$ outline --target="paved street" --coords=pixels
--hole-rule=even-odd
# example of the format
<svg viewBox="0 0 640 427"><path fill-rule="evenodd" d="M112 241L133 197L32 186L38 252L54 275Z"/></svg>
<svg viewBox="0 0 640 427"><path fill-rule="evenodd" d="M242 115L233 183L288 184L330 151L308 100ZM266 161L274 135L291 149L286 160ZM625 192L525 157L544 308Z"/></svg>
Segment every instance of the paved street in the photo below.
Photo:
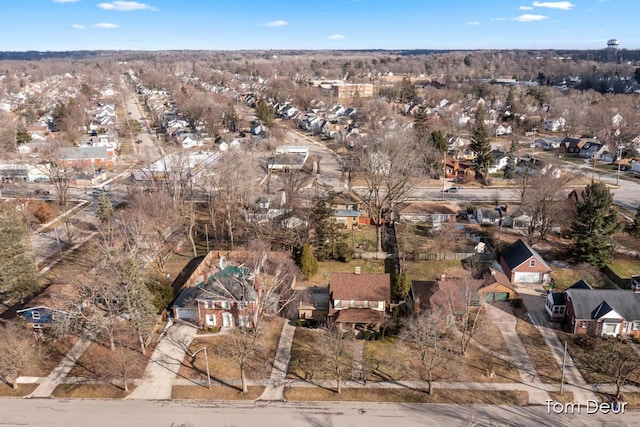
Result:
<svg viewBox="0 0 640 427"><path fill-rule="evenodd" d="M249 402L185 402L76 400L0 399L1 425L61 427L74 426L183 426L188 427L211 426L262 427L347 426L386 427L390 425L415 426L528 426L581 427L612 426L620 427L640 425L640 413L628 411L624 414L587 414L587 408L583 406L580 414L549 414L546 406L526 407L479 406L432 404L337 402L281 403Z"/></svg>

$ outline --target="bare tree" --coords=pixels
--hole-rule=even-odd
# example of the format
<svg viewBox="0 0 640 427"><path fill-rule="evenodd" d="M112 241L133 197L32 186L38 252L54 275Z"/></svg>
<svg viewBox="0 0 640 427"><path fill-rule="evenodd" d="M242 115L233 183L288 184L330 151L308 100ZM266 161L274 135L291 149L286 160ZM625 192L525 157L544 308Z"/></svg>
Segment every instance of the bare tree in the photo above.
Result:
<svg viewBox="0 0 640 427"><path fill-rule="evenodd" d="M399 336L400 341L406 345L417 357L420 363L420 368L418 371L419 377L426 381L428 386L427 393L431 394L433 390L433 382L439 378L436 374L438 369L444 368L448 364L449 360L442 343L447 339L450 332L450 327L442 313L435 311L424 311L416 315L407 321L402 330Z"/></svg>
<svg viewBox="0 0 640 427"><path fill-rule="evenodd" d="M234 359L240 371L241 385L243 393L248 393L248 388L246 374L248 368L252 365L266 362L262 357L264 344L261 326L257 328L234 328L230 333L232 345L222 348L217 348L216 351L228 357Z"/></svg>
<svg viewBox="0 0 640 427"><path fill-rule="evenodd" d="M418 162L412 147L407 141L412 140L412 136L404 133L397 133L384 138L373 139L367 142L367 147L360 150L357 156L357 176L364 181L364 189L361 194L367 205L370 214L376 226L377 244L377 251L382 252L382 231L384 223L389 219L396 206L407 199L417 183L418 173Z"/></svg>
<svg viewBox="0 0 640 427"><path fill-rule="evenodd" d="M466 356L469 345L474 337L481 332L481 326L485 316L483 305L484 301L476 295L478 294L473 288L470 283L466 283L460 293L450 290L447 296L449 313L452 315L455 332L458 336L461 355Z"/></svg>
<svg viewBox="0 0 640 427"><path fill-rule="evenodd" d="M4 378L5 382L14 388L17 388L17 379L21 373L28 369L38 366L47 353L46 350L30 329L24 324L20 324L16 322L0 324L0 377Z"/></svg>
<svg viewBox="0 0 640 427"><path fill-rule="evenodd" d="M336 382L336 392L341 395L342 385L342 381L348 370L352 368L351 361L349 357L349 351L351 339L349 337L349 333L344 332L334 323L331 321L323 331L324 333L321 339L321 345L318 349L322 356L322 363Z"/></svg>
<svg viewBox="0 0 640 427"><path fill-rule="evenodd" d="M615 397L620 399L621 389L627 382L631 376L640 371L640 356L628 345L623 344L621 341L615 341L610 346L602 342L601 346L607 348L598 349L596 357L593 364L592 369L605 375L615 383Z"/></svg>

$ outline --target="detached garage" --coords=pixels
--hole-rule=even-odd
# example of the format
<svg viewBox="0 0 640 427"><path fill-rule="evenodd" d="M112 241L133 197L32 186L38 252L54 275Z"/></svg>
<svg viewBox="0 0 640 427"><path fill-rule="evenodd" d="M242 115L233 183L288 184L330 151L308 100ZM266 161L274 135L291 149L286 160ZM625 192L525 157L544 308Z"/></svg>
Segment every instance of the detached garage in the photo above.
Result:
<svg viewBox="0 0 640 427"><path fill-rule="evenodd" d="M550 282L551 269L537 252L521 239L520 239L502 252L500 263L507 277L511 283L536 284L542 284Z"/></svg>
<svg viewBox="0 0 640 427"><path fill-rule="evenodd" d="M516 294L514 288L506 275L501 272L491 268L489 274L486 275L484 280L477 292L480 298L487 302L508 301L513 299Z"/></svg>

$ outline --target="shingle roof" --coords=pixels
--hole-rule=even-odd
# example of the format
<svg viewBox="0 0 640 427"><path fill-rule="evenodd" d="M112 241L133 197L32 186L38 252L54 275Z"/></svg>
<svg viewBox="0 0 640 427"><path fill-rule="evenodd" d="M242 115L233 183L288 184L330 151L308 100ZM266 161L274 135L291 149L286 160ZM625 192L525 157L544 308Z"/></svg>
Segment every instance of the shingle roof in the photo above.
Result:
<svg viewBox="0 0 640 427"><path fill-rule="evenodd" d="M387 273L364 273L360 274L350 273L331 273L329 280L329 290L334 300L381 301L390 301L390 275Z"/></svg>
<svg viewBox="0 0 640 427"><path fill-rule="evenodd" d="M550 268L539 254L521 239L519 239L506 249L502 254L502 256L510 269L512 270L520 265L533 256L550 271Z"/></svg>
<svg viewBox="0 0 640 427"><path fill-rule="evenodd" d="M490 274L486 276L485 280L481 286L481 288L492 285L492 284L497 283L506 287L512 290L515 290L509 279L505 274L495 269L491 268L490 270Z"/></svg>
<svg viewBox="0 0 640 427"><path fill-rule="evenodd" d="M593 289L588 283L581 279L580 279L568 288L566 289Z"/></svg>
<svg viewBox="0 0 640 427"><path fill-rule="evenodd" d="M337 310L336 313L335 321L339 323L372 323L377 322L384 318L384 312L370 309L360 308L349 308L347 309Z"/></svg>
<svg viewBox="0 0 640 427"><path fill-rule="evenodd" d="M106 158L107 154L107 150L106 147L96 146L90 147L64 147L59 149L58 154L61 159L70 160L77 160L97 158Z"/></svg>
<svg viewBox="0 0 640 427"><path fill-rule="evenodd" d="M640 293L636 293L632 290L586 289L567 289L565 292L571 300L573 304L576 319L596 319L592 316L601 316L605 314L609 311L614 310L628 321L640 320Z"/></svg>

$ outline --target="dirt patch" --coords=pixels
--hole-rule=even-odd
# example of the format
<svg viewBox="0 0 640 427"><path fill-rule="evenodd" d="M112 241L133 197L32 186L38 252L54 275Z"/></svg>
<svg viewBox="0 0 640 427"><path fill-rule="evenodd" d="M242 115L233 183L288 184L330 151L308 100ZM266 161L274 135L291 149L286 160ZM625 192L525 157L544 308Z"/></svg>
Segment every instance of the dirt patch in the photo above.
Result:
<svg viewBox="0 0 640 427"><path fill-rule="evenodd" d="M13 388L4 383L0 383L0 396L5 397L22 397L27 395L33 392L38 386L38 384L19 384L16 389Z"/></svg>
<svg viewBox="0 0 640 427"><path fill-rule="evenodd" d="M560 370L555 360L551 351L546 344L543 337L536 327L525 321L519 318L517 322L516 330L542 382L547 383L559 383L561 379L561 375Z"/></svg>
<svg viewBox="0 0 640 427"><path fill-rule="evenodd" d="M298 327L296 331L291 351L291 356L287 378L310 380L318 380L333 379L333 377L324 366L323 357L317 349L321 346L325 331L318 329L314 330ZM350 378L352 364L352 348L348 347L343 361L344 365L344 379Z"/></svg>
<svg viewBox="0 0 640 427"><path fill-rule="evenodd" d="M57 367L67 353L77 341L77 337L68 335L48 339L44 342L48 353L45 358L41 359L37 366L30 367L20 374L24 376L31 376L42 377L46 376L56 367Z"/></svg>
<svg viewBox="0 0 640 427"><path fill-rule="evenodd" d="M528 393L523 391L480 391L437 389L431 394L427 394L425 390L405 388L375 388L342 389L341 394L323 388L294 387L285 389L285 398L290 401L348 401L381 402L430 403L471 404L483 404L525 406L528 404Z"/></svg>
<svg viewBox="0 0 640 427"><path fill-rule="evenodd" d="M563 403L571 403L575 402L573 395L573 392L562 391L564 392L561 394L558 392L548 392L550 399L551 399L556 402Z"/></svg>
<svg viewBox="0 0 640 427"><path fill-rule="evenodd" d="M128 396L135 388L135 386L129 386L129 390L128 392L114 385L108 384L61 384L54 391L53 396L57 398L85 398L108 399L122 399Z"/></svg>
<svg viewBox="0 0 640 427"><path fill-rule="evenodd" d="M173 399L196 400L256 400L264 391L265 387L248 387L248 393L242 393L240 388L238 388L227 386L215 386L210 389L200 386L173 386L171 397Z"/></svg>

